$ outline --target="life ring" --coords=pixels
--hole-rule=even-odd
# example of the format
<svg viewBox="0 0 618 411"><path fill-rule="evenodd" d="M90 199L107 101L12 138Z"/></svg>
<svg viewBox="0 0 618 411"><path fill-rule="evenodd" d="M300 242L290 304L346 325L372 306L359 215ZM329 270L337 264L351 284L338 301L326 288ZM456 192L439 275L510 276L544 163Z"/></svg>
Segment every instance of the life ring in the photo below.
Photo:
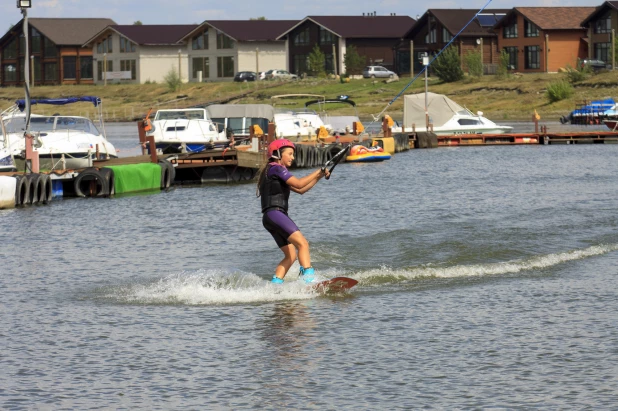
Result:
<svg viewBox="0 0 618 411"><path fill-rule="evenodd" d="M30 204L35 205L40 203L40 200L43 195L41 188L41 178L40 174L33 173L31 174L26 174L25 177L27 182L29 186L29 194L25 204Z"/></svg>
<svg viewBox="0 0 618 411"><path fill-rule="evenodd" d="M26 179L25 175L19 175L17 174L13 176L16 178L15 204L17 206L22 206L26 204L29 197L29 190L30 186L27 179Z"/></svg>
<svg viewBox="0 0 618 411"><path fill-rule="evenodd" d="M102 196L106 197L115 195L115 177L113 169L104 167L99 169L98 171L102 178L106 183L107 189L108 189L106 193L102 193Z"/></svg>
<svg viewBox="0 0 618 411"><path fill-rule="evenodd" d="M174 180L175 176L175 170L173 164L167 160L159 160L159 164L161 168L161 184L160 189L166 189L170 188Z"/></svg>
<svg viewBox="0 0 618 411"><path fill-rule="evenodd" d="M77 176L74 181L74 188L76 196L81 197L100 197L109 195L109 188L105 179L96 168L87 168Z"/></svg>

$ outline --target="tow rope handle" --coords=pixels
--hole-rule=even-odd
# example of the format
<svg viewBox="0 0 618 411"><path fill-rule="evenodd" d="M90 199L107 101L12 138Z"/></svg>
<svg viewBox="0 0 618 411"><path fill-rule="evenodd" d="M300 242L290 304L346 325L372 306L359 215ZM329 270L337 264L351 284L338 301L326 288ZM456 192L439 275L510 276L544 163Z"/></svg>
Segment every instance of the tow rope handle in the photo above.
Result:
<svg viewBox="0 0 618 411"><path fill-rule="evenodd" d="M336 154L322 166L321 170L324 172L329 166L330 168L328 173L333 173L332 172L336 166L349 150L352 146L348 145L341 150ZM330 178L330 174L326 177L327 181Z"/></svg>

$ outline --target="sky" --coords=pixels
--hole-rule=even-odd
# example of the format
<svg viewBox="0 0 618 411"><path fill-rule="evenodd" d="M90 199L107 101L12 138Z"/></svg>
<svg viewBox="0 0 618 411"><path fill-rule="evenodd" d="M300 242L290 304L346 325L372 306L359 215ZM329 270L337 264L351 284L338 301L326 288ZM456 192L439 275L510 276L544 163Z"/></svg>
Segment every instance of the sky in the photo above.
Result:
<svg viewBox="0 0 618 411"><path fill-rule="evenodd" d="M389 15L393 13L412 17L421 16L427 9L427 2L404 0L313 0L309 1L277 0L242 1L238 0L100 0L32 0L32 7L28 12L28 17L59 17L110 18L119 24L132 24L138 20L145 24L199 24L206 20L244 20L263 16L270 20L300 20L309 15L361 15L365 13L375 12L379 15ZM581 6L594 7L604 3L600 0L474 0L465 2L461 0L433 0L430 8L441 9L480 9L488 4L487 8L508 9L515 7L548 6ZM20 21L22 17L15 0L0 0L0 31L2 36L13 25Z"/></svg>

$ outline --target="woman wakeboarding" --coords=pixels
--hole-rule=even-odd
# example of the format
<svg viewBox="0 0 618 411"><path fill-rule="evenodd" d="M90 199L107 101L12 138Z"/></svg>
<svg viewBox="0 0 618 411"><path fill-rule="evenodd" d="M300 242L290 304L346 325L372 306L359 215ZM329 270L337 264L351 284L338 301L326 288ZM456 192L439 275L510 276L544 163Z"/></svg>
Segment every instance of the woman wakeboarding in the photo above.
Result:
<svg viewBox="0 0 618 411"><path fill-rule="evenodd" d="M276 267L272 282L278 284L283 284L285 276L296 259L297 249L300 268L300 274L306 283L314 282L315 271L311 264L310 252L308 242L294 222L288 217L288 201L291 190L301 195L310 190L322 177L329 177L330 171L323 167L302 178L295 177L288 170L294 160L295 148L294 144L286 139L278 139L268 145L268 162L259 173L256 196L261 198L261 204L263 216L262 222L266 230L272 235L280 249L284 253L284 257Z"/></svg>

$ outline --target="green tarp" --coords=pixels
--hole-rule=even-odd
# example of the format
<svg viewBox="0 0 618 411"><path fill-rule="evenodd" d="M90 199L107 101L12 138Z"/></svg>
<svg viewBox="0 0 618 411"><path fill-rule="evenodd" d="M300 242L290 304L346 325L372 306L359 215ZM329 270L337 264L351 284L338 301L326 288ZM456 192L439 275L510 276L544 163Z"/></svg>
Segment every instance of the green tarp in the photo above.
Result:
<svg viewBox="0 0 618 411"><path fill-rule="evenodd" d="M150 163L145 163L141 164L137 164L113 166L104 167L109 168L114 171L115 184L114 185L116 194L143 191L147 190L160 189L161 185L161 168L158 164Z"/></svg>

